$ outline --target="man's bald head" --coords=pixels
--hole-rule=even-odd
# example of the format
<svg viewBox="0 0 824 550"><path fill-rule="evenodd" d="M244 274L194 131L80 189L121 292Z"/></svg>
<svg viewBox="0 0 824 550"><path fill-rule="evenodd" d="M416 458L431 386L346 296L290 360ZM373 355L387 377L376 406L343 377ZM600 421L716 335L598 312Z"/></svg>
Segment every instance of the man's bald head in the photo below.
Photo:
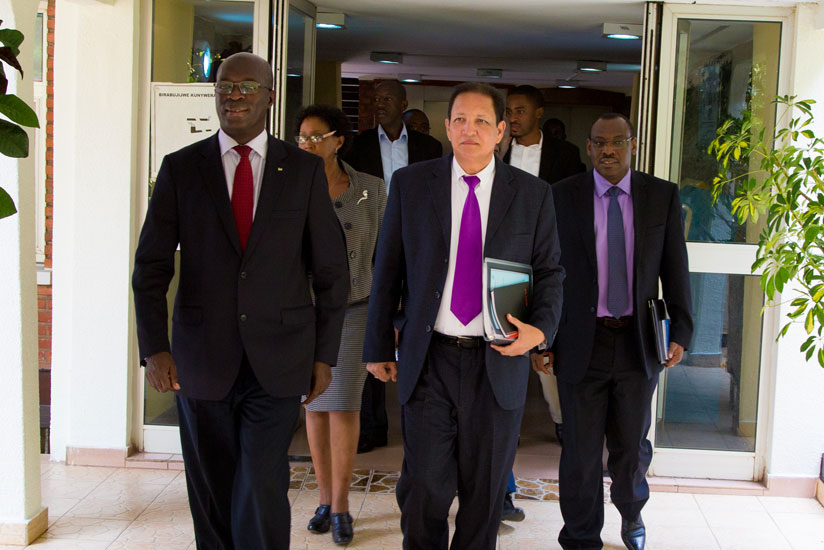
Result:
<svg viewBox="0 0 824 550"><path fill-rule="evenodd" d="M227 57L219 66L216 80L220 81L224 72L231 69L240 72L249 74L254 76L254 80L258 82L263 86L271 90L274 86L273 72L269 63L261 57L251 53L245 52L240 52Z"/></svg>

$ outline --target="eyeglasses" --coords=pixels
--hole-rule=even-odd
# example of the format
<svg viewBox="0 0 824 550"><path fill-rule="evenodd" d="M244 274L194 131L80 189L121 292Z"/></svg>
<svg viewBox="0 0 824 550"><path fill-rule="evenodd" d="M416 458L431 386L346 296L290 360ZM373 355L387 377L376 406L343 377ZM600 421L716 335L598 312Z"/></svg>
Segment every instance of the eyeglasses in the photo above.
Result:
<svg viewBox="0 0 824 550"><path fill-rule="evenodd" d="M299 135L295 136L295 141L300 145L304 145L307 141L311 141L314 144L318 144L322 142L325 138L329 137L336 133L336 130L333 130L325 134L314 134L309 136Z"/></svg>
<svg viewBox="0 0 824 550"><path fill-rule="evenodd" d="M224 95L230 95L233 91L236 85L242 95L250 95L258 93L261 88L268 90L272 90L255 81L244 81L236 83L229 81L218 81L215 85L215 90L217 94Z"/></svg>
<svg viewBox="0 0 824 550"><path fill-rule="evenodd" d="M631 142L634 137L630 136L631 137L615 139L611 141L607 141L599 139L591 139L590 142L595 148L600 150L604 149L608 144L614 149L623 149L627 147Z"/></svg>

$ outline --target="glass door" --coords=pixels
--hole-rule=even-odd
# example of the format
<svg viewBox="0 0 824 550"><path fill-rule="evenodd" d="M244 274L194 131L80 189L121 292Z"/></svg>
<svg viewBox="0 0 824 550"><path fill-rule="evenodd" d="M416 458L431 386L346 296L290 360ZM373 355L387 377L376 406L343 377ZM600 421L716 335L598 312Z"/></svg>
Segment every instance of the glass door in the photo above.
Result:
<svg viewBox="0 0 824 550"><path fill-rule="evenodd" d="M712 182L719 165L706 151L719 126L729 118L740 119L745 111L751 112L770 136L777 116L772 101L782 88L781 52L785 50L785 33L791 13L782 9L663 5L654 174L679 185L690 264L690 276L695 332L683 362L661 373L654 410L653 438L655 453L650 473L659 476L759 480L763 469L764 372L771 368L772 311L760 316L764 300L757 275L749 273L755 257L760 227L754 224L739 226L731 215L732 189L725 190L716 204L712 204Z"/></svg>
<svg viewBox="0 0 824 550"><path fill-rule="evenodd" d="M317 7L306 0L289 0L284 9L281 24L286 31L283 37L277 58L278 62L276 86L278 90L278 108L275 114L276 121L274 125L280 138L288 141L297 133L294 127L294 121L300 107L311 104L314 97L316 22Z"/></svg>

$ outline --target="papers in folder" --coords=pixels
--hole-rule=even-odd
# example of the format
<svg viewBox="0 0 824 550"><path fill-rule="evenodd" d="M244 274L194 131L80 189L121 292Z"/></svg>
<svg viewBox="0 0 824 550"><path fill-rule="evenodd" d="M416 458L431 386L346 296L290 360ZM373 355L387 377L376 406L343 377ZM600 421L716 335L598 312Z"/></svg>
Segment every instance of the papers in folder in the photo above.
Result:
<svg viewBox="0 0 824 550"><path fill-rule="evenodd" d="M666 363L668 359L670 320L664 299L650 299L648 302L653 327L653 337L656 348L658 360L660 364Z"/></svg>
<svg viewBox="0 0 824 550"><path fill-rule="evenodd" d="M483 311L485 338L495 344L505 344L510 343L518 337L517 328L507 320L506 315L510 314L524 322L528 320L532 299L532 267L527 264L489 258L485 258L483 272Z"/></svg>

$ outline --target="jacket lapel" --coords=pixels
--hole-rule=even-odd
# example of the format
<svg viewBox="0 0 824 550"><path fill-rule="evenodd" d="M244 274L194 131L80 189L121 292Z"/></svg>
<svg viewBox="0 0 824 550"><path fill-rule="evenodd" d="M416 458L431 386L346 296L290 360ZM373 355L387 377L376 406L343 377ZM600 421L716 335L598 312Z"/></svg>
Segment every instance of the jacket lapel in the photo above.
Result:
<svg viewBox="0 0 824 550"><path fill-rule="evenodd" d="M646 199L647 190L645 181L633 169L631 172L631 188L633 208L634 247L633 270L633 274L638 273L639 258L642 258L644 254L643 246L644 240L644 227L643 220L648 219L643 209L648 202ZM637 277L633 276L633 280L636 281Z"/></svg>
<svg viewBox="0 0 824 550"><path fill-rule="evenodd" d="M436 168L434 169L430 178L427 182L437 217L441 226L445 249L449 250L451 239L451 177L452 155L449 155L436 164Z"/></svg>
<svg viewBox="0 0 824 550"><path fill-rule="evenodd" d="M574 192L574 198L581 237L585 251L590 262L593 267L597 269L597 263L595 247L594 220L594 204L593 200L594 188L594 179L593 172L589 171L586 176L581 182L578 189Z"/></svg>
<svg viewBox="0 0 824 550"><path fill-rule="evenodd" d="M270 135L268 139L268 147L258 202L250 235L246 250L246 256L251 254L264 233L271 214L275 207L283 189L283 180L285 173L281 164L287 155L286 151L281 142Z"/></svg>
<svg viewBox="0 0 824 550"><path fill-rule="evenodd" d="M495 235L503 220L516 193L511 184L513 176L509 166L494 156L495 162L495 175L492 186L485 239L484 250L486 250Z"/></svg>
<svg viewBox="0 0 824 550"><path fill-rule="evenodd" d="M226 179L221 157L218 137L216 135L202 143L200 152L204 159L199 165L201 175L215 204L220 219L230 241L239 255L241 255L241 247L229 196Z"/></svg>

